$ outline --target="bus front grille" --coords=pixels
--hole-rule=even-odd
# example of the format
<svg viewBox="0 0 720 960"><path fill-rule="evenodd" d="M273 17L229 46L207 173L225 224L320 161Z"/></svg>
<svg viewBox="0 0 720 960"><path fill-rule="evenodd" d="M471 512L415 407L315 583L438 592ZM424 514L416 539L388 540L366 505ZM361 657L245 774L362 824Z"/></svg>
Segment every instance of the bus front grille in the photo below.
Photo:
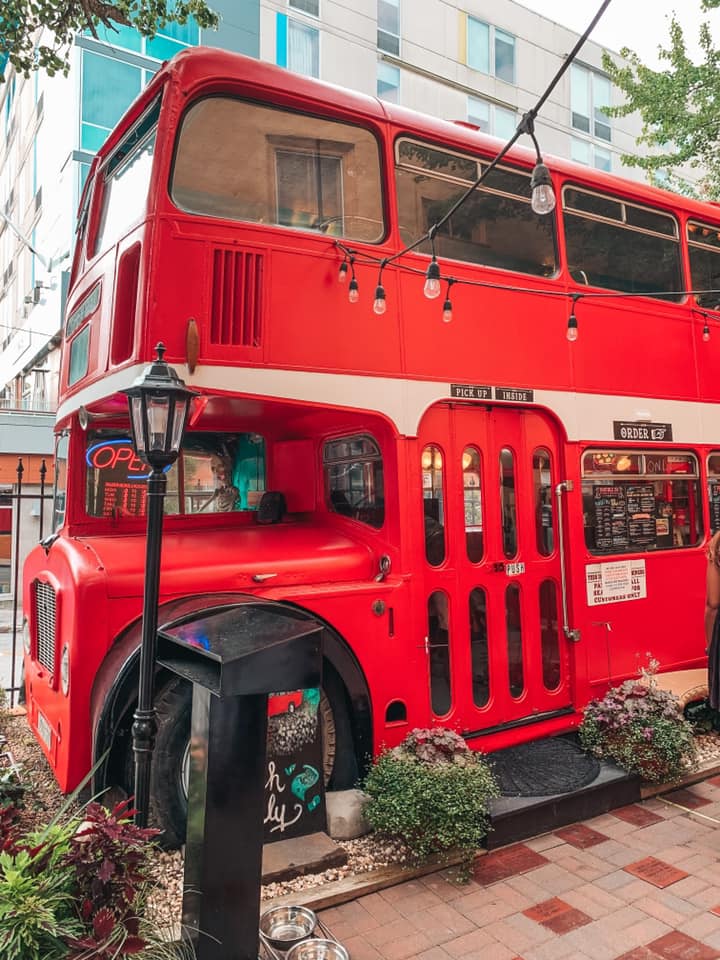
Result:
<svg viewBox="0 0 720 960"><path fill-rule="evenodd" d="M212 300L210 327L210 342L215 345L253 347L261 347L261 329L263 274L264 257L255 252L218 249L213 251Z"/></svg>
<svg viewBox="0 0 720 960"><path fill-rule="evenodd" d="M41 664L53 675L55 667L56 635L56 596L54 588L50 584L36 579L34 586L36 637L36 659Z"/></svg>

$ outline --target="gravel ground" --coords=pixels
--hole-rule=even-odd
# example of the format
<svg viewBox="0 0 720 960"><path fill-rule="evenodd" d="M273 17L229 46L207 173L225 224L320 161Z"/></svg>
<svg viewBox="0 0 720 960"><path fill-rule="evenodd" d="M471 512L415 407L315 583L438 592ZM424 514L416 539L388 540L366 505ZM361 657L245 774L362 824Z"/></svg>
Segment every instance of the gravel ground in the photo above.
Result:
<svg viewBox="0 0 720 960"><path fill-rule="evenodd" d="M24 716L12 716L0 711L0 733L8 739L7 747L0 747L0 751L8 748L20 770L21 778L27 789L21 820L27 827L42 826L54 817L67 802L58 789L46 760L27 724ZM322 873L303 876L290 881L270 884L261 889L262 900L266 900L315 887L340 879L392 864L408 863L410 859L407 849L400 842L381 842L370 835L360 839L341 843L348 856L348 862L345 866L328 870ZM151 901L152 915L159 925L173 927L179 922L183 876L182 854L178 851L172 853L158 852L155 871L159 886ZM696 738L699 762L720 758L720 733L699 734Z"/></svg>

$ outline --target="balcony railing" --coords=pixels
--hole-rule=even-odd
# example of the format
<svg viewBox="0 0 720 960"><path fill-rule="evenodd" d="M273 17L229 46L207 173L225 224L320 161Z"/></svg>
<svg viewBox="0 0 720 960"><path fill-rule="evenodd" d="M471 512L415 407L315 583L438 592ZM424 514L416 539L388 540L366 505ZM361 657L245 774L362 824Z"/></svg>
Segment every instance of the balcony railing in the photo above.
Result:
<svg viewBox="0 0 720 960"><path fill-rule="evenodd" d="M28 398L19 400L12 398L0 398L0 410L5 411L14 411L26 413L56 413L56 404L48 400L36 399Z"/></svg>

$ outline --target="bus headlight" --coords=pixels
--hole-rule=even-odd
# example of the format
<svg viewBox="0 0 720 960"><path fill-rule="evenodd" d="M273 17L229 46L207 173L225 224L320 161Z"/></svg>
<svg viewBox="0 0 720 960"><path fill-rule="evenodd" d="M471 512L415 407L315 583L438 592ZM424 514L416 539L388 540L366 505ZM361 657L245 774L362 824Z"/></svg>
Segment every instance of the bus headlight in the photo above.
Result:
<svg viewBox="0 0 720 960"><path fill-rule="evenodd" d="M69 689L69 649L67 645L65 645L62 650L60 664L60 678L61 688L63 695L67 696Z"/></svg>
<svg viewBox="0 0 720 960"><path fill-rule="evenodd" d="M23 648L25 655L29 656L31 649L31 642L29 622L28 618L24 618L22 625L22 638Z"/></svg>

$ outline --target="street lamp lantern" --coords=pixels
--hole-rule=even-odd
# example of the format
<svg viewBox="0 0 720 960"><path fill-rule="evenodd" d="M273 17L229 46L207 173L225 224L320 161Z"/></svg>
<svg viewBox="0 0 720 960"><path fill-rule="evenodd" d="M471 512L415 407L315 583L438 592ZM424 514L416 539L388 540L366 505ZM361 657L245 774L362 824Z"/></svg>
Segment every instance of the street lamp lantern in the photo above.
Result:
<svg viewBox="0 0 720 960"><path fill-rule="evenodd" d="M133 442L137 455L152 468L148 478L146 559L137 707L133 718L132 739L135 762L135 783L134 787L135 823L145 828L148 819L152 754L154 749L157 725L153 701L159 588L163 509L166 487L166 470L178 458L191 398L195 395L164 360L165 346L161 342L156 346L157 358L125 393L128 397Z"/></svg>
<svg viewBox="0 0 720 960"><path fill-rule="evenodd" d="M123 392L128 396L131 420L132 438L138 456L152 468L162 470L174 463L178 456L190 400L196 393L188 389L173 369L162 359L166 349L162 342L156 345L157 358L129 388Z"/></svg>

